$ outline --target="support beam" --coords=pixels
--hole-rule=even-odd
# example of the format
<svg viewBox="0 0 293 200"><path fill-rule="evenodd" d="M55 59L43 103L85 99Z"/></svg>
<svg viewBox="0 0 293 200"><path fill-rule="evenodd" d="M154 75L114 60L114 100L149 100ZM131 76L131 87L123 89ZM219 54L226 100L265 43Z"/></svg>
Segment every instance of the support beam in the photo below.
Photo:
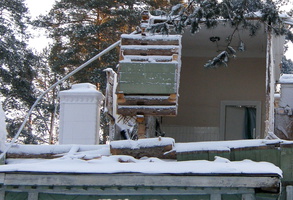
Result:
<svg viewBox="0 0 293 200"><path fill-rule="evenodd" d="M142 115L137 115L137 119L136 120L138 124L138 132L137 130L138 139L141 139L146 138L146 132L145 117Z"/></svg>

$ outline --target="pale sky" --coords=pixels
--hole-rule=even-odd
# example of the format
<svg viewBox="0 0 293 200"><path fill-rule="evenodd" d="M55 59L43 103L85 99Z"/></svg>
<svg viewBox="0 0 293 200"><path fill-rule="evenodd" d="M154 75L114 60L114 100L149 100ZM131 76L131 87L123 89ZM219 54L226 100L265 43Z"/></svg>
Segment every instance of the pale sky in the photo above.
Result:
<svg viewBox="0 0 293 200"><path fill-rule="evenodd" d="M26 4L29 9L29 12L32 17L33 18L34 18L41 14L45 14L48 12L49 12L55 1L56 0L25 0ZM39 51L40 51L48 45L50 41L51 40L47 39L46 35L44 30L42 31L31 30L32 35L33 33L34 39L31 39L29 44L30 44L31 47Z"/></svg>

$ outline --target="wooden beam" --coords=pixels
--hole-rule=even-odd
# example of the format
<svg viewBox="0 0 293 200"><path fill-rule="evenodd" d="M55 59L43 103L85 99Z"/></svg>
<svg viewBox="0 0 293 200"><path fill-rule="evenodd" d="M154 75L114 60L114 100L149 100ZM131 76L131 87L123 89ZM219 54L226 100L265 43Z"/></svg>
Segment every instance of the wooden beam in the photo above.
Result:
<svg viewBox="0 0 293 200"><path fill-rule="evenodd" d="M179 47L170 45L171 46L138 46L132 45L134 46L128 45L130 46L121 46L121 51L123 51L123 55L140 55L145 56L154 55L171 56L174 54L178 54L179 52Z"/></svg>
<svg viewBox="0 0 293 200"><path fill-rule="evenodd" d="M42 186L122 186L126 187L131 186L150 186L156 187L156 186L179 187L210 187L233 188L263 188L265 187L280 188L280 178L277 176L262 174L264 175L250 174L252 175L234 174L231 176L222 174L206 176L202 174L175 175L175 174L170 175L158 174L141 174L137 173L125 174L67 174L45 173L32 173L26 172L25 174L17 173L6 173L5 179L3 185L30 186L35 186L33 185Z"/></svg>
<svg viewBox="0 0 293 200"><path fill-rule="evenodd" d="M123 57L124 61L123 62L126 60L130 60L132 62L167 62L178 61L178 58L177 60L173 60L173 56L160 56L156 55L146 56L128 55L127 55Z"/></svg>
<svg viewBox="0 0 293 200"><path fill-rule="evenodd" d="M139 140L140 139L146 138L146 132L145 117L142 115L138 115L136 119L138 126L137 135Z"/></svg>
<svg viewBox="0 0 293 200"><path fill-rule="evenodd" d="M33 188L26 187L24 186L16 188L8 188L4 186L3 189L3 193L6 192L4 190L14 192L29 192L33 190L39 193L46 194L76 195L78 196L83 195L97 195L113 196L114 193L116 197L117 196L130 196L135 195L146 196L151 195L165 196L176 195L180 196L182 195L186 196L191 195L203 195L220 196L223 194L236 194L243 195L250 194L254 196L255 192L253 188L214 188L188 187L151 187L153 186L145 187L138 186L130 187L113 186L105 187L96 187L86 186L66 187L62 186L60 187L56 187L48 186L50 187L42 186L36 186Z"/></svg>
<svg viewBox="0 0 293 200"><path fill-rule="evenodd" d="M119 101L119 105L176 105L176 100L174 103L174 96L171 97L171 95L169 96L160 96L142 95L124 95L124 101Z"/></svg>
<svg viewBox="0 0 293 200"><path fill-rule="evenodd" d="M121 45L179 45L179 42L178 38L170 39L169 39L166 37L160 37L162 38L157 37L156 39L148 39L151 37L145 37L141 36L139 39L139 37L129 38L123 38L123 36L122 35L121 41Z"/></svg>
<svg viewBox="0 0 293 200"><path fill-rule="evenodd" d="M124 106L118 105L117 113L126 116L130 116L143 115L150 116L148 115L155 116L175 116L177 113L177 106L138 106L140 105L134 106Z"/></svg>

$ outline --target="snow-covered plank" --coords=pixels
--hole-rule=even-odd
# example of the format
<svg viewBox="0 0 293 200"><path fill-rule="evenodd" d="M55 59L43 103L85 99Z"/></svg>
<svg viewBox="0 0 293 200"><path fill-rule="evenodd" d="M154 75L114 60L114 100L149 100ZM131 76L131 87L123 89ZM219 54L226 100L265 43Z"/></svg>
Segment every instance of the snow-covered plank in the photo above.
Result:
<svg viewBox="0 0 293 200"><path fill-rule="evenodd" d="M156 56L158 55L152 56L154 55L148 56L132 55L127 55L123 57L125 59L120 61L121 62L130 62L128 61L135 62L172 62L173 56Z"/></svg>
<svg viewBox="0 0 293 200"><path fill-rule="evenodd" d="M122 55L146 55L144 56L151 55L157 55L170 56L174 54L178 54L180 50L180 49L178 46L174 45L135 45L123 45L125 46L121 46Z"/></svg>
<svg viewBox="0 0 293 200"><path fill-rule="evenodd" d="M141 36L143 37L127 38L125 38L121 37L121 45L179 45L180 43L180 41L178 39L178 38L171 37L167 39L165 38L167 37L145 37Z"/></svg>
<svg viewBox="0 0 293 200"><path fill-rule="evenodd" d="M158 106L150 105L152 106L142 105L138 105L136 106L132 105L128 106L124 105L118 105L118 109L117 110L118 114L124 115L127 116L135 116L139 114L142 115L162 116L173 116L177 114L177 106L161 106L163 105Z"/></svg>
<svg viewBox="0 0 293 200"><path fill-rule="evenodd" d="M119 48L121 48L121 50L129 50L127 49L134 50L152 50L150 49L157 50L177 50L180 48L176 45L123 45Z"/></svg>
<svg viewBox="0 0 293 200"><path fill-rule="evenodd" d="M112 155L129 155L136 158L150 157L154 157L164 159L176 159L176 156L175 151L172 151L175 143L174 139L170 138L164 138L159 137L159 138L140 139L136 141L131 140L115 141L111 142L110 146L110 150ZM128 160L123 161L127 163Z"/></svg>
<svg viewBox="0 0 293 200"><path fill-rule="evenodd" d="M144 36L140 34L135 34L137 35L131 34L123 34L122 33L121 38L126 39L144 40L152 40L156 41L160 40L164 41L175 40L181 40L182 36L183 35L170 35L154 34L149 34L145 36Z"/></svg>
<svg viewBox="0 0 293 200"><path fill-rule="evenodd" d="M10 159L12 158L21 160L23 158L35 158L52 159L57 158L69 152L71 148L76 145L15 145L10 148L10 149L6 155L6 158ZM105 155L109 155L110 154L109 147L108 145L78 145L80 153L81 152L88 152L92 151L99 152L99 154Z"/></svg>

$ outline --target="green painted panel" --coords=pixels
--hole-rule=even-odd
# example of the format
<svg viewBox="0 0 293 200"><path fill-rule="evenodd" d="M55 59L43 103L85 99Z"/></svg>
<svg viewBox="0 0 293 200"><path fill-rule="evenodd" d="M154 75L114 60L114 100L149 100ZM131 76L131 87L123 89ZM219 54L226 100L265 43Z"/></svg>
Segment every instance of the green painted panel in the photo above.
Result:
<svg viewBox="0 0 293 200"><path fill-rule="evenodd" d="M208 152L209 156L209 160L211 161L214 161L215 160L215 156L217 156L229 159L230 161L230 151L210 151Z"/></svg>
<svg viewBox="0 0 293 200"><path fill-rule="evenodd" d="M221 196L221 200L242 200L242 194L224 194L222 195Z"/></svg>
<svg viewBox="0 0 293 200"><path fill-rule="evenodd" d="M243 150L245 149L238 150L234 150L230 153L232 154L234 154L230 156L234 159L231 160L240 161L245 159L249 159L255 161L263 161L270 162L278 166L280 166L280 157L281 151L276 148L265 148L263 149L253 149Z"/></svg>
<svg viewBox="0 0 293 200"><path fill-rule="evenodd" d="M170 94L177 93L177 74L176 74L178 66L176 63L120 63L119 74L118 91L122 92L126 94Z"/></svg>
<svg viewBox="0 0 293 200"><path fill-rule="evenodd" d="M176 93L176 90L174 88L174 86L167 85L149 84L144 83L136 84L128 83L126 84L120 84L119 89L119 91L121 91L125 94L171 94Z"/></svg>
<svg viewBox="0 0 293 200"><path fill-rule="evenodd" d="M147 73L129 72L130 73L122 72L120 74L120 79L119 83L127 82L132 83L141 83L144 81L147 83L167 83L174 84L175 82L175 74L173 73L152 73L154 72Z"/></svg>
<svg viewBox="0 0 293 200"><path fill-rule="evenodd" d="M110 196L92 195L74 195L54 194L39 194L39 200L151 200L160 200L164 199L169 200L208 200L210 199L210 195L160 195L150 195L152 194L146 195L114 195Z"/></svg>
<svg viewBox="0 0 293 200"><path fill-rule="evenodd" d="M279 200L281 199L279 194L267 193L256 193L255 198L255 200Z"/></svg>
<svg viewBox="0 0 293 200"><path fill-rule="evenodd" d="M120 63L119 66L119 72L142 72L151 73L149 72L158 73L168 73L172 72L174 73L177 68L177 63L137 63L134 62L130 63Z"/></svg>
<svg viewBox="0 0 293 200"><path fill-rule="evenodd" d="M284 182L284 181L293 183L293 146L291 145L281 145L282 152L281 153L280 169L281 168L283 172L283 177L282 182Z"/></svg>
<svg viewBox="0 0 293 200"><path fill-rule="evenodd" d="M197 160L209 160L209 152L207 151L195 151L193 152L187 152L177 153L177 160L180 161Z"/></svg>
<svg viewBox="0 0 293 200"><path fill-rule="evenodd" d="M28 193L24 192L5 192L5 200L27 200L28 198Z"/></svg>

